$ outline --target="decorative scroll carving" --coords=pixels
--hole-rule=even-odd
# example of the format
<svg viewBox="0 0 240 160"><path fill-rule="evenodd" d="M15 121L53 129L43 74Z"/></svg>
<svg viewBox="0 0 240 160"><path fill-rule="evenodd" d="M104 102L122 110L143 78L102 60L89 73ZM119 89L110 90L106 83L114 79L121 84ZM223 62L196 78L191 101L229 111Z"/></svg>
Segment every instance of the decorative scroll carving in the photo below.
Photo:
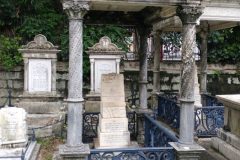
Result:
<svg viewBox="0 0 240 160"><path fill-rule="evenodd" d="M70 19L83 19L84 15L86 14L89 9L89 3L87 1L75 0L63 0L62 3L64 12L65 10L67 14L69 18Z"/></svg>
<svg viewBox="0 0 240 160"><path fill-rule="evenodd" d="M92 51L98 51L102 52L100 51L106 51L104 52L108 51L112 51L110 52L115 51L121 51L121 48L118 48L117 45L116 45L112 43L110 38L106 36L105 36L101 38L98 44L97 42L93 47L89 47L89 51L91 52Z"/></svg>
<svg viewBox="0 0 240 160"><path fill-rule="evenodd" d="M180 18L183 24L192 24L190 23L196 24L197 20L201 15L203 12L203 7L199 6L187 5L183 5L178 7L176 13L177 11L177 14Z"/></svg>
<svg viewBox="0 0 240 160"><path fill-rule="evenodd" d="M57 49L58 47L59 46L54 46L51 42L47 41L47 39L44 35L40 34L39 34L35 36L33 41L29 42L28 44L23 46L22 49Z"/></svg>

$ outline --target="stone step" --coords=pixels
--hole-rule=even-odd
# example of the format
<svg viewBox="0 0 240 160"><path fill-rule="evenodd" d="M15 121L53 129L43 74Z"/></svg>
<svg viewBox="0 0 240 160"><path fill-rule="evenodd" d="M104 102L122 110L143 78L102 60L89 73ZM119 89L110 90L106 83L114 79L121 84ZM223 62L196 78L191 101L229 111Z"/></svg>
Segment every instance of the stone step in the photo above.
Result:
<svg viewBox="0 0 240 160"><path fill-rule="evenodd" d="M45 114L58 113L62 110L64 110L65 106L62 102L58 101L60 102L28 102L22 101L17 104L17 107L24 108L28 114Z"/></svg>
<svg viewBox="0 0 240 160"><path fill-rule="evenodd" d="M34 128L35 133L37 138L42 137L47 137L52 136L61 135L62 129L62 127L65 121L65 113L60 113L58 114L28 114L27 118L27 122L28 126L29 129ZM30 133L33 131L29 130Z"/></svg>

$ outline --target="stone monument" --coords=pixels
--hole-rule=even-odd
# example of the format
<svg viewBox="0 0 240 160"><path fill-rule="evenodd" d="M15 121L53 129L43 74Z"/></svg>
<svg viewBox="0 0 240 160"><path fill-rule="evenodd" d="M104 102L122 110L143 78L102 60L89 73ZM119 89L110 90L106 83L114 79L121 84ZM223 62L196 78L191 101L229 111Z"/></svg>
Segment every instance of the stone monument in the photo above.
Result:
<svg viewBox="0 0 240 160"><path fill-rule="evenodd" d="M128 120L126 116L126 109L124 89L124 82L123 75L119 74L103 74L102 76L101 87L101 109L99 121L98 136L98 137L95 141L95 148L113 148L126 147L130 146L130 133L128 130Z"/></svg>
<svg viewBox="0 0 240 160"><path fill-rule="evenodd" d="M56 70L57 54L60 50L50 42L46 40L48 39L43 35L39 34L34 37L34 40L23 46L19 50L22 54L24 62L24 90L23 94L18 97L19 101L16 105L19 107L24 108L28 113L28 117L29 127L41 127L48 124L48 125L57 121L63 117L61 112L63 97L56 93ZM53 130L50 125L46 130L36 130L36 135L39 137L51 136L53 134Z"/></svg>
<svg viewBox="0 0 240 160"><path fill-rule="evenodd" d="M218 100L224 104L224 128L217 131L217 137L212 138L212 146L230 160L239 160L240 154L240 94L236 94L238 95L217 95Z"/></svg>
<svg viewBox="0 0 240 160"><path fill-rule="evenodd" d="M36 148L36 146L39 150L39 146L36 145L36 141L32 142L31 143L31 147L27 147L28 141L27 130L28 130L26 122L26 118L27 114L24 109L20 108L12 107L7 107L0 109L0 160L1 159L3 159L1 157L5 157L7 159L6 157L17 157L20 159L24 151L25 154L24 159L28 160L32 155L32 154Z"/></svg>
<svg viewBox="0 0 240 160"><path fill-rule="evenodd" d="M120 60L123 55L125 52L123 51L114 44L111 41L109 37L105 36L100 39L99 43L96 43L92 48L91 46L87 52L89 55L91 66L91 90L89 94L85 96L87 100L85 106L86 111L99 111L100 109L100 101L101 81L101 76L102 74L115 73L119 74L120 70Z"/></svg>

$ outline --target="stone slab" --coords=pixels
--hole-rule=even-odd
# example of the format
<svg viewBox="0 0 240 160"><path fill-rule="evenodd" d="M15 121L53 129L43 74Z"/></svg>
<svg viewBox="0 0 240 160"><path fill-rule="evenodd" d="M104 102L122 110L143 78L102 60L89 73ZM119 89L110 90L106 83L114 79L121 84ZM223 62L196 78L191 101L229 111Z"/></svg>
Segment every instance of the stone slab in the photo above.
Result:
<svg viewBox="0 0 240 160"><path fill-rule="evenodd" d="M240 111L240 94L235 94L231 95L216 95L216 99L217 97L219 101L223 103L225 107L232 108Z"/></svg>
<svg viewBox="0 0 240 160"><path fill-rule="evenodd" d="M124 146L129 146L130 144L130 132L126 132L112 133L103 133L99 132L98 135L98 139L99 145L100 147L104 147L119 146L119 147Z"/></svg>
<svg viewBox="0 0 240 160"><path fill-rule="evenodd" d="M120 101L124 102L125 101L125 97L121 96L102 96L101 99L102 102L109 102Z"/></svg>
<svg viewBox="0 0 240 160"><path fill-rule="evenodd" d="M125 108L126 107L126 103L123 101L110 101L106 102L101 102L101 107L120 107Z"/></svg>
<svg viewBox="0 0 240 160"><path fill-rule="evenodd" d="M230 160L239 160L240 155L240 151L234 147L224 141L219 138L215 137L213 137L212 140L212 144L213 148L214 148Z"/></svg>
<svg viewBox="0 0 240 160"><path fill-rule="evenodd" d="M29 92L38 92L40 91L51 92L51 78L52 74L51 61L50 59L29 59L29 74L28 78L29 82L28 84Z"/></svg>
<svg viewBox="0 0 240 160"><path fill-rule="evenodd" d="M25 109L29 114L40 114L55 113L59 113L64 107L65 106L61 103L63 102L19 102L18 107L21 108Z"/></svg>
<svg viewBox="0 0 240 160"><path fill-rule="evenodd" d="M0 148L8 148L8 146L12 148L18 147L22 145L22 146L26 145L28 139L27 132L27 127L26 120L27 114L25 110L21 108L11 107L8 107L0 109Z"/></svg>
<svg viewBox="0 0 240 160"><path fill-rule="evenodd" d="M240 151L240 138L237 136L229 132L225 132L223 129L219 129L217 132L217 134L218 138L222 139L222 140L236 148Z"/></svg>
<svg viewBox="0 0 240 160"><path fill-rule="evenodd" d="M105 118L126 118L126 108L124 107L105 107L101 106L101 109L100 109L102 117Z"/></svg>
<svg viewBox="0 0 240 160"><path fill-rule="evenodd" d="M94 140L94 143L95 149L108 149L112 148L110 149L115 148L139 148L139 145L136 141L132 141L131 140L130 145L126 146L109 146L105 147L101 146L100 148L99 141L96 137Z"/></svg>
<svg viewBox="0 0 240 160"><path fill-rule="evenodd" d="M124 82L123 75L121 74L115 74L111 73L113 74L104 74L102 75L101 84L101 100L104 101L103 97L124 97L125 100L124 86ZM111 100L114 101L116 100ZM121 101L123 100L118 100Z"/></svg>
<svg viewBox="0 0 240 160"><path fill-rule="evenodd" d="M102 118L100 115L99 120L99 131L101 131L101 133L107 133L105 132L114 133L124 132L128 131L128 119L126 118Z"/></svg>

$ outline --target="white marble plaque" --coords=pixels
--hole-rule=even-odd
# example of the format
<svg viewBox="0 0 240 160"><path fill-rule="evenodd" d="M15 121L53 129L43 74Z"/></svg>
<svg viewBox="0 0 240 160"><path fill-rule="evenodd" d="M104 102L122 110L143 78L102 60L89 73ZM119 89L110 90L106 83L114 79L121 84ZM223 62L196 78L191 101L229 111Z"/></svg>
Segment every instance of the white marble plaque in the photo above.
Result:
<svg viewBox="0 0 240 160"><path fill-rule="evenodd" d="M118 132L124 132L128 131L128 119L126 118L101 118L100 116L99 121L99 127L101 132L115 133Z"/></svg>
<svg viewBox="0 0 240 160"><path fill-rule="evenodd" d="M10 107L6 108L2 108L0 111L0 147L1 149L1 145L9 145L13 144L26 143L27 141L27 131L26 118L27 114L24 109L20 108L13 107Z"/></svg>
<svg viewBox="0 0 240 160"><path fill-rule="evenodd" d="M104 147L119 147L123 146L125 147L130 145L130 133L128 132L109 133L101 133L101 132L97 135L99 135L99 146Z"/></svg>
<svg viewBox="0 0 240 160"><path fill-rule="evenodd" d="M29 92L51 92L51 60L49 59L29 59Z"/></svg>
<svg viewBox="0 0 240 160"><path fill-rule="evenodd" d="M105 107L101 106L100 109L101 114L103 118L125 118L126 116L126 111L125 106L123 107Z"/></svg>
<svg viewBox="0 0 240 160"><path fill-rule="evenodd" d="M96 93L100 93L101 85L101 78L102 74L115 73L116 73L116 61L114 60L96 60L95 65L95 91Z"/></svg>

